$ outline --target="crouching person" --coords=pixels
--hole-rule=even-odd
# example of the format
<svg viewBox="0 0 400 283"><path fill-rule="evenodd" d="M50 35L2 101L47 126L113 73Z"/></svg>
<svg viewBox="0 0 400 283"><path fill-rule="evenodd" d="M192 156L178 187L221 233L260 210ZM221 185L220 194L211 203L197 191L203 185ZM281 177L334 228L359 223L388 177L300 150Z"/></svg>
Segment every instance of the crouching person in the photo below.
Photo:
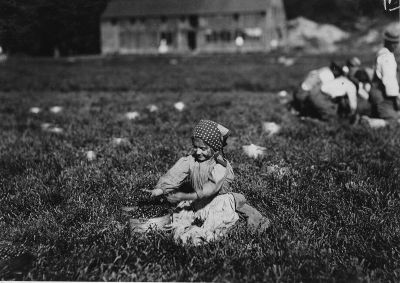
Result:
<svg viewBox="0 0 400 283"><path fill-rule="evenodd" d="M326 121L331 120L336 118L338 114L339 105L342 104L342 99L346 96L348 100L349 112L350 110L349 116L352 116L356 114L357 104L357 94L356 87L350 80L343 76L342 76L330 82L324 84L318 91L314 92L308 97L306 101L307 115L321 120Z"/></svg>
<svg viewBox="0 0 400 283"><path fill-rule="evenodd" d="M357 85L346 76L340 76L331 81L323 84L318 91L312 92L306 100L305 104L307 108L307 114L312 117L320 119L325 121L335 119L339 116L348 119L353 123L357 122L358 114L358 104L359 98L367 103L369 96L368 92L370 89L369 78L365 70L359 70L356 75L359 79Z"/></svg>
<svg viewBox="0 0 400 283"><path fill-rule="evenodd" d="M226 140L229 134L229 130L215 122L207 120L201 120L195 127L192 134L193 154L180 158L174 166L164 175L160 178L156 186L152 191L152 197L166 195L168 201L177 205L172 217L172 223L170 227L173 231L175 242L190 243L197 245L216 240L225 235L235 224L239 219L240 214L244 215L250 228L263 230L269 227L270 223L268 219L264 217L254 208L248 205L243 195L231 192L231 184L234 178L233 170L228 160L224 158L223 148L226 144Z"/></svg>
<svg viewBox="0 0 400 283"><path fill-rule="evenodd" d="M300 113L300 115L308 115L307 101L312 94L318 93L322 85L328 82L332 81L337 77L343 74L342 68L337 64L332 61L329 67L324 67L310 71L307 75L304 80L298 88L294 91L292 105L294 109Z"/></svg>
<svg viewBox="0 0 400 283"><path fill-rule="evenodd" d="M339 78L330 84L325 85L323 88L325 92L330 93L338 92L336 100L338 103L338 116L342 118L349 118L353 124L354 123L358 122L360 115L370 115L371 111L371 107L369 101L369 93L371 89L371 84L373 69L367 67L363 68L360 68L352 74L347 74L346 79ZM356 96L354 99L354 87L356 88ZM349 84L348 80L352 82L354 86Z"/></svg>

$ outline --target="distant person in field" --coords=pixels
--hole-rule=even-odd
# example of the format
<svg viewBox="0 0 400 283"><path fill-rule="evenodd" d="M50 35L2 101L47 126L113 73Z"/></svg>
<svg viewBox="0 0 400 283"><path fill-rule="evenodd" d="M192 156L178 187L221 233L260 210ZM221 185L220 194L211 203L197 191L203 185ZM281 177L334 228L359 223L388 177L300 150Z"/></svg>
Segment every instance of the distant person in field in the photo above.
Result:
<svg viewBox="0 0 400 283"><path fill-rule="evenodd" d="M369 93L371 89L371 85L373 73L373 69L362 65L361 60L356 57L352 57L346 61L345 67L343 65L343 70L344 76L348 78L355 86L357 90L357 104L355 112L358 118L352 122L357 122L359 115L370 115L371 111L369 100ZM351 108L350 108L348 96L344 96L339 100L338 115L344 117L354 115Z"/></svg>
<svg viewBox="0 0 400 283"><path fill-rule="evenodd" d="M158 48L158 52L161 54L163 54L168 52L168 47L167 40L165 39L161 39L160 44Z"/></svg>
<svg viewBox="0 0 400 283"><path fill-rule="evenodd" d="M293 95L293 100L292 105L295 110L299 111L300 115L304 115L307 110L306 102L312 93L318 93L320 89L323 84L333 80L337 77L343 73L343 72L340 66L332 61L329 67L324 67L314 70L310 71L306 76L304 80L301 84L295 91Z"/></svg>
<svg viewBox="0 0 400 283"><path fill-rule="evenodd" d="M341 67L337 63L332 63L329 69L325 68L310 72L306 79L301 85L301 89L294 94L294 107L298 106L299 115L313 117L325 121L339 118L346 118L352 123L358 122L359 99L364 100L363 106L368 105L368 87L369 79L366 71L360 67L362 62L356 57L348 59L345 66Z"/></svg>
<svg viewBox="0 0 400 283"><path fill-rule="evenodd" d="M192 135L193 153L179 159L175 165L164 175L160 178L155 188L150 192L153 198L164 194L170 203L177 203L177 207L173 214L172 224L168 228L172 229L175 241L185 244L190 243L198 245L219 239L229 231L239 219L239 215L246 216L248 227L265 230L270 225L270 221L264 217L254 208L248 205L243 195L232 192L231 186L234 176L231 164L225 159L223 151L229 133L228 129L215 122L207 120L201 120L194 128Z"/></svg>
<svg viewBox="0 0 400 283"><path fill-rule="evenodd" d="M369 85L368 83L369 79L365 70L359 68L354 75L354 80L357 80L357 82L351 80L343 74L331 81L324 83L319 90L312 93L311 94L306 101L307 115L316 118L326 121L339 118L347 119L353 124L358 121L359 113L359 99L363 100L367 104Z"/></svg>
<svg viewBox="0 0 400 283"><path fill-rule="evenodd" d="M397 78L397 63L394 55L399 43L399 35L398 31L390 30L386 30L383 35L384 45L378 52L376 57L374 73L370 95L370 100L372 108L372 115L374 118L378 118L390 121L400 118L399 111L400 104L399 103L399 86Z"/></svg>
<svg viewBox="0 0 400 283"><path fill-rule="evenodd" d="M360 59L357 57L353 57L349 59L348 59L342 69L345 76L346 75L350 80L354 81L355 79L354 74L360 69L362 64Z"/></svg>

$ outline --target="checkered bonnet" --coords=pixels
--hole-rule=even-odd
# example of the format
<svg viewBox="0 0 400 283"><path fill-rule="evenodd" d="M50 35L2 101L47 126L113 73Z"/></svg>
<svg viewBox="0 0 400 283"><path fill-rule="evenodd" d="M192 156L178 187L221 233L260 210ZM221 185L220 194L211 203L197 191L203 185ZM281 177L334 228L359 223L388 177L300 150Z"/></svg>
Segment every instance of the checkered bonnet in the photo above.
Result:
<svg viewBox="0 0 400 283"><path fill-rule="evenodd" d="M224 127L213 121L207 120L202 120L193 128L192 138L200 138L208 145L216 151L220 151L226 144L226 139L228 135L229 131L228 129Z"/></svg>

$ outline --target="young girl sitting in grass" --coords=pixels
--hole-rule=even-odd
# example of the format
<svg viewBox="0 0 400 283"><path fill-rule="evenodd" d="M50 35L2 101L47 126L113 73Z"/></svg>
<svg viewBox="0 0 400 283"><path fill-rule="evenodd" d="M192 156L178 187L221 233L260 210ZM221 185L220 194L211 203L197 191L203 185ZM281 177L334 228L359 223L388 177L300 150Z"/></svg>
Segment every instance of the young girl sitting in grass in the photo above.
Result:
<svg viewBox="0 0 400 283"><path fill-rule="evenodd" d="M193 151L192 155L183 157L164 175L160 178L155 188L151 191L152 197L166 195L168 201L172 203L178 203L170 227L174 233L174 239L183 243L191 242L196 245L215 240L224 235L239 219L239 212L247 217L247 221L251 228L266 229L269 225L269 220L264 217L255 209L247 204L243 195L231 192L231 184L234 178L232 166L224 157L223 148L226 144L226 140L229 134L229 130L213 121L201 120L195 127L192 135Z"/></svg>

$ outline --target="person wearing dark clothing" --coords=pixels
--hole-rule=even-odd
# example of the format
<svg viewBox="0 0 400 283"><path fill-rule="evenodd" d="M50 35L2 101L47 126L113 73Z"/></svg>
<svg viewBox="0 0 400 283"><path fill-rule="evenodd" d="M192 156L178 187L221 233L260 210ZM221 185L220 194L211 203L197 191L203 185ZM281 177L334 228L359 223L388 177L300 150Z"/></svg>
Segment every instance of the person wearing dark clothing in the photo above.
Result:
<svg viewBox="0 0 400 283"><path fill-rule="evenodd" d="M293 96L293 100L291 106L302 115L307 115L309 109L308 102L309 98L319 93L321 86L324 84L334 80L337 77L343 74L342 68L337 64L332 61L329 67L324 67L310 71L307 75L304 80L298 88L294 91Z"/></svg>

